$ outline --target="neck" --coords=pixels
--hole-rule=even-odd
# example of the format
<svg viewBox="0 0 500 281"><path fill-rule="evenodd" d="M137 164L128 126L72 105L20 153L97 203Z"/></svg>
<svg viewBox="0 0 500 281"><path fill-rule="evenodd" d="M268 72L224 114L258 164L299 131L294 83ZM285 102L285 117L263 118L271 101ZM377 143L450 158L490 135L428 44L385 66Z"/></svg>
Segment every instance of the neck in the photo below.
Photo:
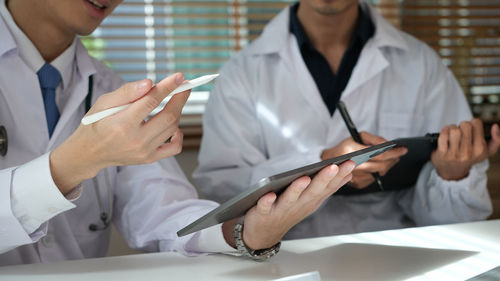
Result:
<svg viewBox="0 0 500 281"><path fill-rule="evenodd" d="M72 34L51 19L45 11L43 1L36 0L34 1L23 1L19 0L13 1L11 0L6 2L7 7L17 25L30 40L32 42L46 62L51 62L66 50L71 44L75 38L75 34Z"/></svg>
<svg viewBox="0 0 500 281"><path fill-rule="evenodd" d="M329 14L321 13L315 10L309 5L301 3L298 9L297 16L303 26L304 30L312 44L320 51L335 48L340 48L344 49L348 47L351 38L356 26L356 22L358 15L358 7L357 3L352 5L337 13L331 13Z"/></svg>

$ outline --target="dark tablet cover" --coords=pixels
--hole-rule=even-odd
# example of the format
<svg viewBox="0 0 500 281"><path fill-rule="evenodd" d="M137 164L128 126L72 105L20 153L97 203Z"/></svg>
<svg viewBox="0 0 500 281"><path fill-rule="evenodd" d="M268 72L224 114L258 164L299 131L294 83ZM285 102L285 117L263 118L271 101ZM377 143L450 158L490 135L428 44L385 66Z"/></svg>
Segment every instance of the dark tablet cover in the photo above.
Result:
<svg viewBox="0 0 500 281"><path fill-rule="evenodd" d="M403 146L408 148L408 153L401 157L399 162L395 166L391 168L385 176L381 177L381 180L385 191L401 190L413 187L416 183L421 170L424 164L430 160L431 154L436 147L439 134L434 133L419 137L401 138L393 140L398 146ZM375 182L368 187L361 189L357 189L347 185L344 186L333 195L356 195L382 191Z"/></svg>

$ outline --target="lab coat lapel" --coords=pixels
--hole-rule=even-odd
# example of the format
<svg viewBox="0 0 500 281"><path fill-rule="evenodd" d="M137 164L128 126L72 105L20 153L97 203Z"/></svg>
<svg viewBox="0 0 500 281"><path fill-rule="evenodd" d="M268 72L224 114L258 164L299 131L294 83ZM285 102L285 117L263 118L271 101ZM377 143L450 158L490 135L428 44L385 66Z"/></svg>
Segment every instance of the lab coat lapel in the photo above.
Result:
<svg viewBox="0 0 500 281"><path fill-rule="evenodd" d="M345 89L342 94L342 99L348 96L356 90L360 86L364 84L368 81L372 79L378 74L380 74L383 70L389 66L389 62L385 58L380 50L373 44L373 40L369 40L366 44L361 53L357 63L352 72L351 76Z"/></svg>
<svg viewBox="0 0 500 281"><path fill-rule="evenodd" d="M73 80L73 84L69 86L68 93L70 96L66 105L61 113L61 116L55 129L53 136L49 142L49 147L51 148L56 145L58 145L58 136L64 131L64 127L68 125L68 122L74 118L73 115L78 113L79 106L84 106L84 101L88 93L89 76L95 74L96 70L92 62L91 58L84 47L79 40L76 47L76 59L75 57L76 70L75 74L77 78ZM84 117L82 116L77 118L80 118Z"/></svg>
<svg viewBox="0 0 500 281"><path fill-rule="evenodd" d="M323 100L316 84L303 59L294 36L290 34L288 48L284 50L284 53L282 59L285 61L290 60L289 64L291 69L292 75L298 83L299 94L304 98L306 104L310 105L312 108L311 113L319 115L317 120L321 120L326 127L327 125L326 121L330 119L331 116L327 107Z"/></svg>
<svg viewBox="0 0 500 281"><path fill-rule="evenodd" d="M47 128L42 96L38 81L38 77L24 62L17 54L15 49L3 54L0 59L0 94L4 96L3 100L5 101L11 113L11 116L16 116L13 120L12 128L7 128L10 132L14 132L20 137L37 138L37 142L31 142L34 146L33 151L38 153L44 152L49 138ZM28 126L25 124L38 124L34 126Z"/></svg>
<svg viewBox="0 0 500 281"><path fill-rule="evenodd" d="M249 53L254 54L263 55L271 53L278 53L281 61L290 73L289 79L298 84L298 88L294 92L298 94L300 98L304 98L304 103L312 107L312 110L306 111L312 114L318 114L318 120L322 120L325 126L327 126L326 120L329 120L330 116L329 112L321 97L318 89L314 81L303 60L295 38L288 30L289 16L289 7L287 7L275 17L265 29L263 35L257 39L257 41L249 47Z"/></svg>
<svg viewBox="0 0 500 281"><path fill-rule="evenodd" d="M408 47L404 39L402 38L400 33L376 11L371 6L366 3L361 3L361 8L369 14L375 26L375 33L372 39L367 42L361 53L357 63L352 73L349 81L342 95L342 99L348 96L352 93L359 87L374 78L389 66L389 61L384 57L384 48L396 48L404 51L408 49Z"/></svg>
<svg viewBox="0 0 500 281"><path fill-rule="evenodd" d="M4 108L10 111L10 116L17 116L14 118L0 121L5 123L9 136L12 141L21 142L25 140L34 138L38 141L25 142L25 150L26 155L38 155L45 152L49 138L48 133L42 95L37 76L25 63L18 54L17 45L15 41L2 18L0 16L0 59L0 95L3 95Z"/></svg>

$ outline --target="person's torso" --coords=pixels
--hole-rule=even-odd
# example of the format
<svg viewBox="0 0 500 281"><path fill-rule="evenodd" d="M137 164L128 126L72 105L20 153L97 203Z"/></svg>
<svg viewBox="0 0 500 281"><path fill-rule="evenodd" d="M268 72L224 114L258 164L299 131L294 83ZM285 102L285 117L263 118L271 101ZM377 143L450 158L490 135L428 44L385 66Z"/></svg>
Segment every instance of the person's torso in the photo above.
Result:
<svg viewBox="0 0 500 281"><path fill-rule="evenodd" d="M32 160L54 149L70 136L77 128L86 111L85 101L89 91L89 79L84 68L91 64L96 67L92 89L92 104L101 94L114 90L122 83L120 79L99 63L92 59L83 57L74 61L86 61L75 68L80 70L75 75L71 85L66 88L70 96L61 111L61 115L54 132L50 140L48 135L43 102L38 79L36 75L23 61L14 50L0 55L0 124L6 128L8 136L8 151L6 156L0 156L0 169L17 166ZM105 255L109 238L109 228L105 231L89 231L89 224L102 224L99 218L100 209L98 203L92 180L87 180L82 183L83 187L81 197L73 202L77 207L55 217L49 221L47 235L36 243L22 246L0 255L0 264L12 264L45 262L101 256ZM104 210L109 213L107 185L101 171L97 178ZM110 188L114 186L116 168L109 168ZM0 26L2 32L8 32L4 26Z"/></svg>
<svg viewBox="0 0 500 281"><path fill-rule="evenodd" d="M264 151L269 159L282 156L307 152L312 147L333 147L351 135L339 113L330 114L313 79L307 69L294 38L289 34L277 52L259 52L257 46L251 47L235 58L237 68L232 71L245 71L248 78L249 91L245 94L250 95L255 107L255 113L261 127L261 134L265 144ZM400 34L408 48L404 49L377 46L377 41L385 38L370 39L364 47L347 85L341 96L358 130L381 136L389 140L401 137L421 136L429 132L433 132L445 125L433 121L437 115L446 114L442 111L426 111L426 72L425 57L431 54L426 50L422 50L423 44L407 35ZM398 199L401 191L349 196L334 196L313 215L291 230L286 238L297 238L397 228L415 225L405 215L398 204ZM279 39L281 32L289 32L269 25L269 27ZM284 23L274 22L272 24L286 26Z"/></svg>

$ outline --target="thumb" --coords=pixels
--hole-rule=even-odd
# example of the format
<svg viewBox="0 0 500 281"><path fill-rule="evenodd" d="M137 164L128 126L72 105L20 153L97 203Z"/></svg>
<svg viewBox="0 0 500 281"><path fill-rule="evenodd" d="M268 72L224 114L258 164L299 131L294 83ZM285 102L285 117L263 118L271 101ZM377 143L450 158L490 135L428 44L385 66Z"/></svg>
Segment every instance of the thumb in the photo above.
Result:
<svg viewBox="0 0 500 281"><path fill-rule="evenodd" d="M498 124L494 124L491 129L491 139L489 143L488 144L488 152L490 156L496 154L500 145L500 129Z"/></svg>
<svg viewBox="0 0 500 281"><path fill-rule="evenodd" d="M374 135L364 131L360 133L360 136L364 144L369 145L375 145L386 142L387 140L379 136Z"/></svg>
<svg viewBox="0 0 500 281"><path fill-rule="evenodd" d="M99 97L95 105L90 109L88 113L98 112L102 110L131 103L139 99L149 92L153 85L151 79L145 79L137 81L126 83L119 88L112 92L103 95Z"/></svg>

